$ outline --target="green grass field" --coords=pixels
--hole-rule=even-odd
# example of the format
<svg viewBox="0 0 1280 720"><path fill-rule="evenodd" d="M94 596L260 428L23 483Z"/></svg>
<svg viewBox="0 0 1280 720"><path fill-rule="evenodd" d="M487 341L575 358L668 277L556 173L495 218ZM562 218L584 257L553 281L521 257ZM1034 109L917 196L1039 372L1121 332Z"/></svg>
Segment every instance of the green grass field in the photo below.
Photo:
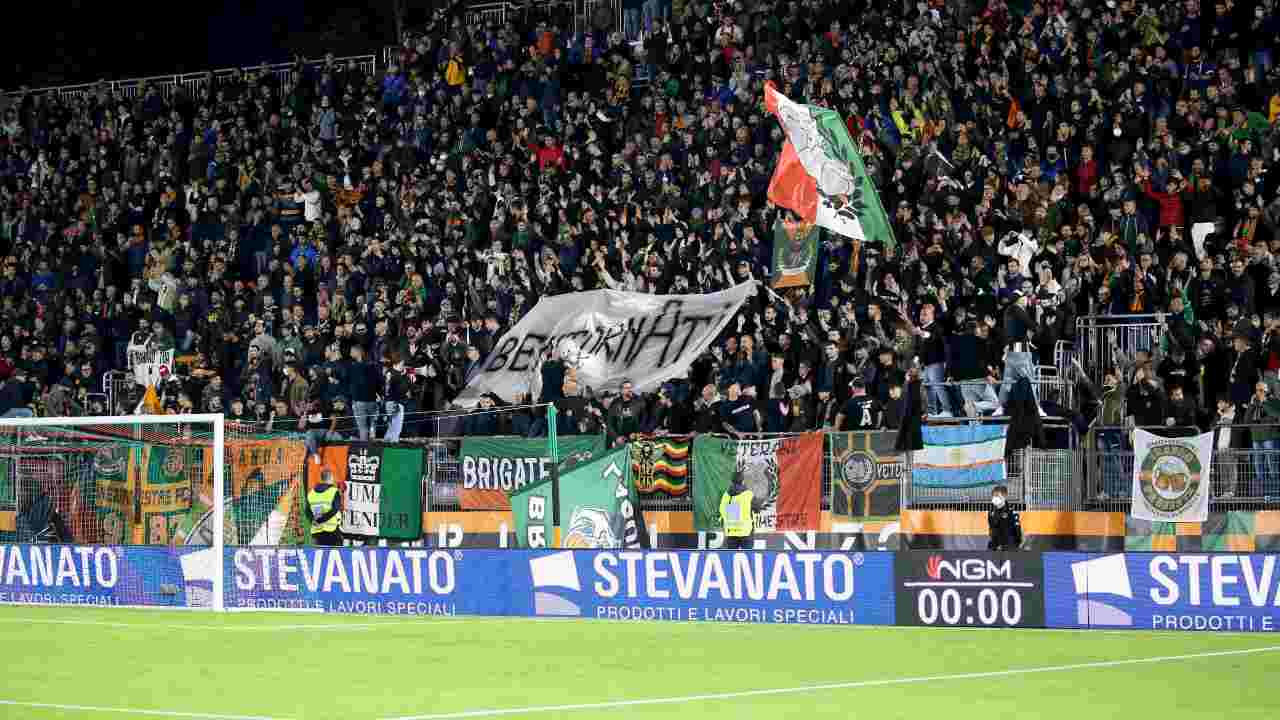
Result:
<svg viewBox="0 0 1280 720"><path fill-rule="evenodd" d="M485 718L651 719L909 718L915 720L1158 718L1280 718L1280 694L1265 680L1280 673L1280 639L1263 635L1009 630L961 630L506 619L396 619L307 614L229 614L0 606L0 642L5 658L0 684L0 718L310 718L342 720Z"/></svg>

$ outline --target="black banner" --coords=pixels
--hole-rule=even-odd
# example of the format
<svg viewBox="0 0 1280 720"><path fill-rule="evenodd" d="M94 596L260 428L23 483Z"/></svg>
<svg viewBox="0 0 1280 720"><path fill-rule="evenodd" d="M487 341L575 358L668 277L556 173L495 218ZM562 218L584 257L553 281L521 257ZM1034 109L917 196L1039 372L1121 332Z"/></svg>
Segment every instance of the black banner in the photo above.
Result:
<svg viewBox="0 0 1280 720"><path fill-rule="evenodd" d="M1035 553L947 552L907 551L897 553L895 558L896 596L896 621L898 625L958 627L1045 627L1043 555Z"/></svg>

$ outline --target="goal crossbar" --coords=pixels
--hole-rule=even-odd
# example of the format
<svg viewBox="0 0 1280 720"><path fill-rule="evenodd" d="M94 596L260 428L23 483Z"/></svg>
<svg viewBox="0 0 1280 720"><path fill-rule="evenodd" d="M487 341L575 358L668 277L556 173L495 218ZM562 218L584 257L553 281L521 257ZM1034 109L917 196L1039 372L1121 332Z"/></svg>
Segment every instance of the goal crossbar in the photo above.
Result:
<svg viewBox="0 0 1280 720"><path fill-rule="evenodd" d="M224 540L225 504L222 500L225 490L224 465L223 461L225 445L224 425L225 421L223 414L204 413L184 415L144 415L76 417L0 418L0 428L13 428L18 429L55 427L68 428L87 425L110 426L143 425L174 425L207 424L212 426L212 450L215 460L212 464L214 501L212 529L214 557L220 565L224 554ZM224 611L224 573L219 570L213 573L212 609L218 612Z"/></svg>

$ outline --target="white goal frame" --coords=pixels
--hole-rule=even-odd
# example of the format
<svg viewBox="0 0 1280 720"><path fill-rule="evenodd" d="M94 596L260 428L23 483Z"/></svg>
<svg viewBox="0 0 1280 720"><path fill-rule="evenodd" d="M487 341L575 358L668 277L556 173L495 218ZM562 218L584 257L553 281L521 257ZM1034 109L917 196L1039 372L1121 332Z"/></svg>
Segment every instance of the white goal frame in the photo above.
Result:
<svg viewBox="0 0 1280 720"><path fill-rule="evenodd" d="M14 418L0 418L0 428L31 429L53 427L71 428L88 425L104 426L209 424L212 428L214 514L212 526L213 534L213 549L217 570L213 575L212 611L224 613L224 582L225 564L224 555L225 489L225 419L223 414L207 414L179 415L142 415L66 417Z"/></svg>

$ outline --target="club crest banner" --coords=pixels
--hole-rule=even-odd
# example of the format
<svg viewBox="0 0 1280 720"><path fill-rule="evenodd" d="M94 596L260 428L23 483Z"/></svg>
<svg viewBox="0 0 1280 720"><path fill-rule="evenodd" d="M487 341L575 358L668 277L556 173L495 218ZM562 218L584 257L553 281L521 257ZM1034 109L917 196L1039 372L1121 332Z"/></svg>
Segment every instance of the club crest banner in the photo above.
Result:
<svg viewBox="0 0 1280 720"><path fill-rule="evenodd" d="M1210 472L1214 433L1205 433L1195 436L1166 438L1138 429L1133 429L1134 463L1131 516L1137 519L1170 522L1204 522L1208 517Z"/></svg>
<svg viewBox="0 0 1280 720"><path fill-rule="evenodd" d="M579 386L597 391L620 389L623 379L633 382L636 392L650 392L670 378L684 375L695 359L707 349L747 299L756 292L756 281L749 281L720 292L694 295L656 295L608 290L599 290L544 297L521 321L504 334L457 400L461 406L474 406L484 394L492 393L509 402L526 389L536 398L541 394L541 367L552 349L568 365L576 368Z"/></svg>

